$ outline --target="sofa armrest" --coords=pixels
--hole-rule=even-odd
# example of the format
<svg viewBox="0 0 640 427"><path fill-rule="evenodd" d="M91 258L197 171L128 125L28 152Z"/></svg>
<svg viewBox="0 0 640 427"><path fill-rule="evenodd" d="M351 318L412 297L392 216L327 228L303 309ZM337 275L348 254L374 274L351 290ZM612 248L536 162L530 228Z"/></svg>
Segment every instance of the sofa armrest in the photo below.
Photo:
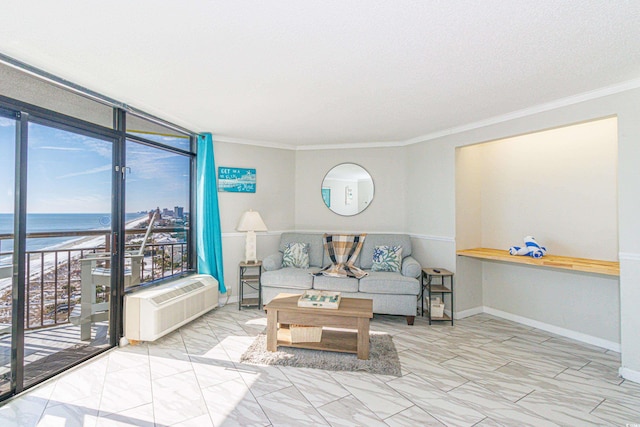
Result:
<svg viewBox="0 0 640 427"><path fill-rule="evenodd" d="M403 260L401 268L401 272L403 276L411 277L416 278L420 276L421 272L421 266L417 260L410 256L406 256Z"/></svg>
<svg viewBox="0 0 640 427"><path fill-rule="evenodd" d="M263 263L263 267L265 271L272 271L281 269L282 267L283 253L278 252L268 256L264 258Z"/></svg>

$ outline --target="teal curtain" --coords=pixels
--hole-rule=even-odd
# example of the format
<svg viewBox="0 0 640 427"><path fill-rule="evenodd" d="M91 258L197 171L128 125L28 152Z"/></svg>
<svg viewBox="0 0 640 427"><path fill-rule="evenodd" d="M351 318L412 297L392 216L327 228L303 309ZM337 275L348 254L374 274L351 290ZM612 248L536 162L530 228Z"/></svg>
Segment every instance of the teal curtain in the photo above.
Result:
<svg viewBox="0 0 640 427"><path fill-rule="evenodd" d="M224 281L222 244L222 238L216 182L216 169L214 159L213 143L211 133L198 134L197 159L197 212L196 216L197 226L197 241L198 271L202 274L209 274L218 280L220 293L227 293Z"/></svg>

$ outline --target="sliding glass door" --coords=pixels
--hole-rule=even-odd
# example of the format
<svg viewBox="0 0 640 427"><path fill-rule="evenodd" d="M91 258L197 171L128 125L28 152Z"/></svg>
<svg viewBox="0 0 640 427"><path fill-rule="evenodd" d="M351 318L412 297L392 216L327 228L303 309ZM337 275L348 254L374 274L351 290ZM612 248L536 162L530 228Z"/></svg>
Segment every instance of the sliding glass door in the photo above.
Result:
<svg viewBox="0 0 640 427"><path fill-rule="evenodd" d="M193 272L195 268L195 241L191 215L194 211L195 137L191 134L155 118L91 100L39 81L32 81L21 90L13 88L12 98L5 96L8 80L0 80L0 242L0 402L115 345L123 333L124 294L174 276Z"/></svg>
<svg viewBox="0 0 640 427"><path fill-rule="evenodd" d="M28 159L26 193L26 271L24 289L25 308L24 355L24 386L29 386L110 346L111 321L110 298L112 263L112 234L111 225L112 197L113 142L91 135L31 122L28 127Z"/></svg>
<svg viewBox="0 0 640 427"><path fill-rule="evenodd" d="M11 367L12 331L12 305L13 247L14 209L16 122L9 114L3 114L0 110L0 398L11 393L12 371Z"/></svg>

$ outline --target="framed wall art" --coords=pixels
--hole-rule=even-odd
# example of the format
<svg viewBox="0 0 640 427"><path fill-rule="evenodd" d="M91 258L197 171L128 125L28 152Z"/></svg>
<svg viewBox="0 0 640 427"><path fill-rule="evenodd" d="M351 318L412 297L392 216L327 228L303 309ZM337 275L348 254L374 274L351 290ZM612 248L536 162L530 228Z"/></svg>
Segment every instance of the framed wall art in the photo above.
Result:
<svg viewBox="0 0 640 427"><path fill-rule="evenodd" d="M256 193L256 169L249 168L221 167L218 168L218 191L221 192L248 193Z"/></svg>

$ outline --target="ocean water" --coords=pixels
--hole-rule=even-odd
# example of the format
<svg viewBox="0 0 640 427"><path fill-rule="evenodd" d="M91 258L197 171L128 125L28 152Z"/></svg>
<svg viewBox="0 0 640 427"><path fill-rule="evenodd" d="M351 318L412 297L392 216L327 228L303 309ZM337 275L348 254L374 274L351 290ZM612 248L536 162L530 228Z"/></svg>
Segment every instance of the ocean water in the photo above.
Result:
<svg viewBox="0 0 640 427"><path fill-rule="evenodd" d="M111 226L111 214L92 213L54 214L33 213L27 215L27 232L67 231L98 230L109 230ZM38 250L61 244L70 241L83 237L59 237L57 238L49 238L27 239L27 250ZM0 234L9 233L13 233L13 228L14 214L0 214ZM4 253L13 251L13 240L6 239L0 241L0 252ZM125 215L125 220L128 221L138 218L144 215L139 213L129 213Z"/></svg>

